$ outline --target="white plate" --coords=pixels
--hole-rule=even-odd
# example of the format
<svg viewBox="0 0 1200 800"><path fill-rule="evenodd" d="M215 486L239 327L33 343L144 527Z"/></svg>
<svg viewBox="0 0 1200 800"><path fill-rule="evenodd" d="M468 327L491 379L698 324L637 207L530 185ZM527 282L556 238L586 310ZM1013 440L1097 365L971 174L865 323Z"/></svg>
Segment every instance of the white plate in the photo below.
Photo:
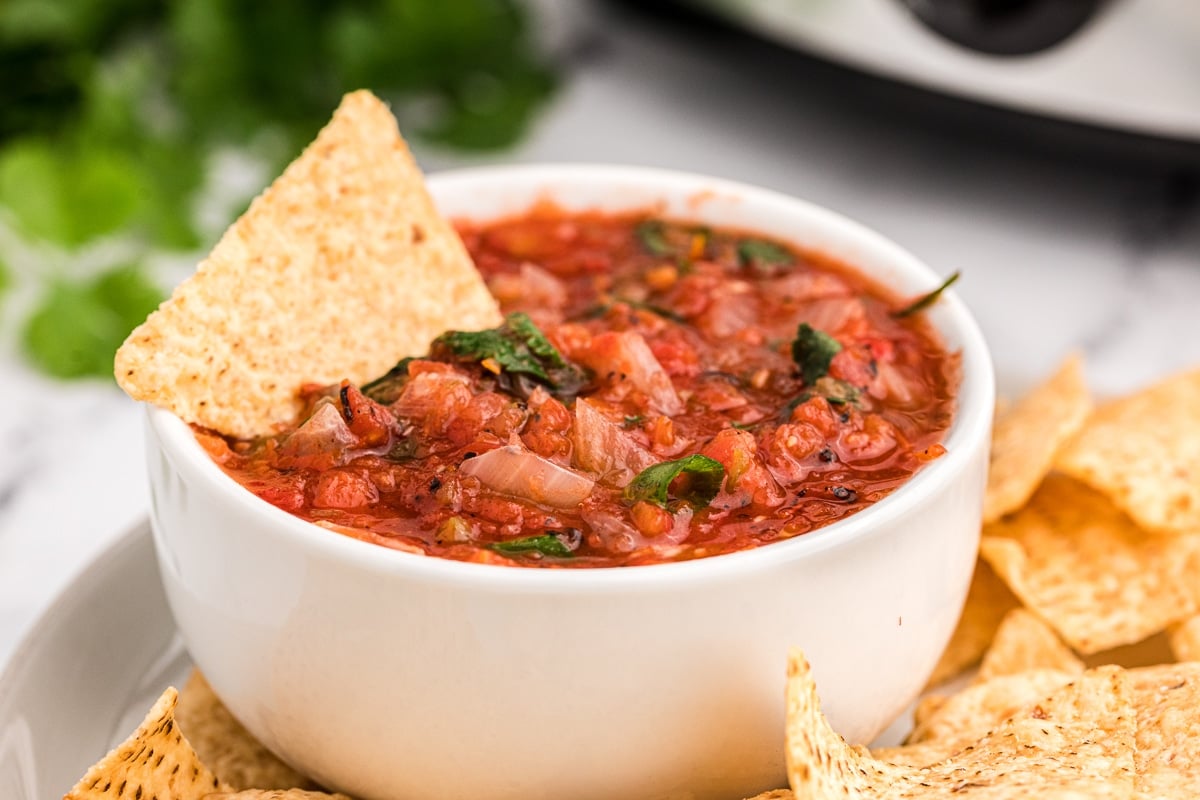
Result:
<svg viewBox="0 0 1200 800"><path fill-rule="evenodd" d="M44 800L61 796L106 752L129 735L164 688L171 684L181 686L190 665L163 596L148 523L131 529L91 564L57 599L14 654L6 671L0 675L0 797L4 800Z"/></svg>

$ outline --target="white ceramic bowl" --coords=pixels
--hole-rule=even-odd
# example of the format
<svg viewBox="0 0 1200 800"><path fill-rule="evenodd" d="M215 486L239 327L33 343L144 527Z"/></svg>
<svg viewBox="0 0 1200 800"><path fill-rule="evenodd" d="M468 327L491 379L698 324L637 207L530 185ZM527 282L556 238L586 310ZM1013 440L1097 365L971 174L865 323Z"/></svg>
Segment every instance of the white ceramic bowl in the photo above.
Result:
<svg viewBox="0 0 1200 800"><path fill-rule="evenodd" d="M238 718L271 749L327 786L370 800L398 798L738 798L784 784L784 671L787 648L800 645L812 661L825 708L835 727L852 741L868 742L911 701L924 683L955 624L974 565L993 405L993 373L984 341L962 302L951 292L928 313L950 347L961 351L964 378L946 453L891 496L854 516L798 538L753 550L682 563L616 569L540 570L462 563L400 552L330 533L263 502L228 477L209 459L185 424L165 411L150 409L148 447L155 542L171 607L191 655ZM772 192L700 176L638 168L594 166L517 166L435 175L430 186L444 214L481 220L518 212L547 196L567 208L615 210L653 206L670 216L759 231L841 259L906 294L928 291L939 277L895 244L833 213Z"/></svg>

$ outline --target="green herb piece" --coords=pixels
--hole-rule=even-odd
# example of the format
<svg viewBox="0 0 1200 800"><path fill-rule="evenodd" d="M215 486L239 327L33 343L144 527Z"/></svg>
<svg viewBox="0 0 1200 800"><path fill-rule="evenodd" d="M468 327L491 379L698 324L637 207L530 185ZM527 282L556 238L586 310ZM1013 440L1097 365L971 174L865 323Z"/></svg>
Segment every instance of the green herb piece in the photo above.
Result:
<svg viewBox="0 0 1200 800"><path fill-rule="evenodd" d="M489 544L489 548L498 552L506 554L516 554L532 552L537 552L548 557L566 558L571 556L571 551L561 539L553 534L548 533L543 535L539 535Z"/></svg>
<svg viewBox="0 0 1200 800"><path fill-rule="evenodd" d="M0 154L0 205L7 206L24 235L70 246L75 246L119 229L132 221L142 209L144 188L139 169L128 157L108 149L94 148L56 148L46 141L33 139L8 144Z"/></svg>
<svg viewBox="0 0 1200 800"><path fill-rule="evenodd" d="M115 351L132 329L154 309L161 299L161 292L135 267L121 267L84 284L53 283L43 296L31 316L26 320L22 334L22 346L28 358L46 373L61 378L111 375Z"/></svg>
<svg viewBox="0 0 1200 800"><path fill-rule="evenodd" d="M644 415L636 415L632 416L625 416L623 422L623 428L630 429L641 425L645 419Z"/></svg>
<svg viewBox="0 0 1200 800"><path fill-rule="evenodd" d="M805 385L812 386L827 373L833 358L842 348L841 344L833 337L812 327L806 323L801 323L798 328L796 337L793 341L791 349L793 358L800 369L801 377Z"/></svg>
<svg viewBox="0 0 1200 800"><path fill-rule="evenodd" d="M560 396L574 396L587 380L581 368L567 362L526 314L518 312L507 316L505 322L498 328L475 332L451 331L435 339L431 347L431 357L440 360L479 363L491 371L499 370L502 377L504 373L527 376L545 385Z"/></svg>
<svg viewBox="0 0 1200 800"><path fill-rule="evenodd" d="M892 318L904 318L924 310L936 302L943 292L956 282L961 275L960 271L955 271L934 290L918 298L903 308L892 312Z"/></svg>
<svg viewBox="0 0 1200 800"><path fill-rule="evenodd" d="M645 250L654 256L667 257L674 255L675 250L668 242L665 236L665 226L663 222L658 220L647 220L638 224L635 229L635 235Z"/></svg>
<svg viewBox="0 0 1200 800"><path fill-rule="evenodd" d="M730 424L732 428L739 430L750 430L757 426L759 423L755 422L753 423L749 423L731 422Z"/></svg>
<svg viewBox="0 0 1200 800"><path fill-rule="evenodd" d="M390 404L396 401L409 377L408 370L409 364L416 359L412 357L405 357L382 376L362 386L361 390L364 395L377 402L384 404Z"/></svg>
<svg viewBox="0 0 1200 800"><path fill-rule="evenodd" d="M648 501L666 508L672 496L698 508L707 506L720 490L725 474L723 465L714 459L698 454L694 454L681 459L660 463L647 468L640 473L629 483L624 492L625 499L630 502ZM671 486L679 476L686 476L683 485L672 492Z"/></svg>
<svg viewBox="0 0 1200 800"><path fill-rule="evenodd" d="M760 239L743 239L738 243L737 250L739 261L742 266L748 266L760 272L772 272L777 267L789 265L795 261L792 253L785 248L773 242Z"/></svg>

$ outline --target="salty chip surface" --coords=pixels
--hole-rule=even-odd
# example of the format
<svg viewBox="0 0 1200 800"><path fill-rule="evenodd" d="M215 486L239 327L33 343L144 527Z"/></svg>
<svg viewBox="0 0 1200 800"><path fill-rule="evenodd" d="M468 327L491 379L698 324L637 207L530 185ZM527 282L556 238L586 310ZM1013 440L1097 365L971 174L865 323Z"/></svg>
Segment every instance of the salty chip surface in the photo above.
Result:
<svg viewBox="0 0 1200 800"><path fill-rule="evenodd" d="M499 311L453 228L437 212L387 106L367 91L348 94L318 137L228 230L192 276L130 336L116 355L116 380L131 397L166 408L186 421L241 438L264 434L293 419L301 407L296 393L302 383L366 382L385 372L404 356L425 354L431 340L448 329L473 330L499 325Z"/></svg>
<svg viewBox="0 0 1200 800"><path fill-rule="evenodd" d="M1044 621L1023 607L1009 611L1001 624L992 643L982 661L976 681L981 681L996 677L1016 674L1030 670L1045 669L1059 670L1067 673L1076 674L1084 672L1084 665Z"/></svg>
<svg viewBox="0 0 1200 800"><path fill-rule="evenodd" d="M1072 479L1058 474L1049 476L1028 506L1015 514L984 528L980 552L1028 608L1050 624L1075 651L1088 654L1139 641L1194 613L1198 536L1163 537L1145 533L1104 497Z"/></svg>
<svg viewBox="0 0 1200 800"><path fill-rule="evenodd" d="M796 797L811 800L843 800L850 797L904 800L908 798L1035 797L1044 798L1128 798L1133 796L1135 724L1127 677L1120 668L1104 667L1090 671L1029 708L1023 709L955 756L926 767L906 767L877 760L862 748L851 747L830 728L820 709L810 668L799 650L790 657L787 693L787 760L789 781Z"/></svg>
<svg viewBox="0 0 1200 800"><path fill-rule="evenodd" d="M1091 402L1084 376L1082 359L1076 354L1064 362L1054 376L1024 397L997 419L994 431L984 509L984 523L991 522L1022 507L1030 498L1051 469L1055 456L1066 441L1080 430L1091 409Z"/></svg>
<svg viewBox="0 0 1200 800"><path fill-rule="evenodd" d="M1148 389L1100 407L1087 422L1082 431L1059 455L1057 467L1102 492L1147 531L1172 534L1200 530L1200 370L1174 376Z"/></svg>
<svg viewBox="0 0 1200 800"><path fill-rule="evenodd" d="M177 696L176 689L170 688L165 691L149 712L137 730L125 741L89 770L70 792L64 796L64 800L115 800L119 798L155 798L177 800L200 800L224 788L213 773L205 767L182 734L174 718Z"/></svg>

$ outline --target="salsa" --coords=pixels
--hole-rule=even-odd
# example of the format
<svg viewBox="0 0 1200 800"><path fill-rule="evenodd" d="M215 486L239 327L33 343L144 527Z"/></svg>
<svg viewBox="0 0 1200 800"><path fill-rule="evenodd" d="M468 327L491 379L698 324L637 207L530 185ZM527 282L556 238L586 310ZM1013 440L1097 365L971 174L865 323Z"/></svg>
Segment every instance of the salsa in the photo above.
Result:
<svg viewBox="0 0 1200 800"><path fill-rule="evenodd" d="M941 441L952 420L959 364L919 312L932 298L900 298L837 262L756 235L639 215L573 214L542 207L526 215L493 223L460 225L458 231L506 316L503 325L490 331L451 331L434 340L426 357L405 359L372 383L301 387L305 410L295 427L257 440L235 440L198 430L199 439L224 470L261 498L304 519L371 543L450 559L535 567L609 567L687 560L758 547L819 528L880 501L944 451Z"/></svg>

